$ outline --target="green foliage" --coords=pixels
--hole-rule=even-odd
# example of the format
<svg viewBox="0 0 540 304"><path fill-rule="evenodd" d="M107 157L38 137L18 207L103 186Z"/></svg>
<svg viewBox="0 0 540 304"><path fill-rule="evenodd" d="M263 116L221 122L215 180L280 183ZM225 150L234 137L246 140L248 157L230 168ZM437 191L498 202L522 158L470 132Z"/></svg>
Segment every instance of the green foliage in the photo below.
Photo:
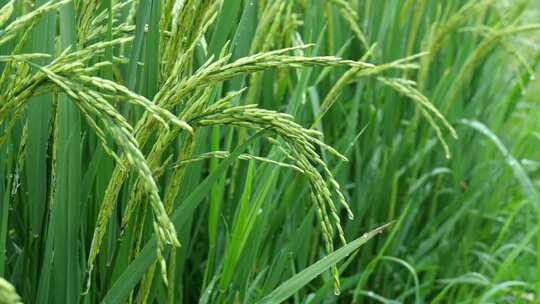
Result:
<svg viewBox="0 0 540 304"><path fill-rule="evenodd" d="M331 303L382 303L535 302L540 298L540 209L538 205L540 118L534 74L540 57L534 38L540 27L534 23L540 9L534 1L472 0L431 1L427 0L208 0L0 1L0 200L0 278L0 293L10 303L132 303ZM378 235L392 221L387 233Z"/></svg>

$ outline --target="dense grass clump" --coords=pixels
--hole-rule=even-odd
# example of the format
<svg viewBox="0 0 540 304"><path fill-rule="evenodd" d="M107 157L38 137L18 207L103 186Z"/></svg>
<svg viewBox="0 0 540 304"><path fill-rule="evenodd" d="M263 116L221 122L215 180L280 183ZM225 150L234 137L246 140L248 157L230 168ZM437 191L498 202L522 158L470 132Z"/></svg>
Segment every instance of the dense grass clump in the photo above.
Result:
<svg viewBox="0 0 540 304"><path fill-rule="evenodd" d="M540 55L533 35L538 33L539 6L532 1L472 0L342 0L320 1L284 0L120 0L0 1L0 153L0 303L334 303L514 303L540 300L540 215L538 190L540 117L534 77Z"/></svg>

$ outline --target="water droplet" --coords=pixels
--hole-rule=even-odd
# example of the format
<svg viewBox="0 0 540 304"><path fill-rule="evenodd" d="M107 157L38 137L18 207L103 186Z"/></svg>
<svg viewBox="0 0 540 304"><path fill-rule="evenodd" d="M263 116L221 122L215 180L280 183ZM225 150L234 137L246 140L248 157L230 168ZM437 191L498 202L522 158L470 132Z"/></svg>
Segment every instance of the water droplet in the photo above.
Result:
<svg viewBox="0 0 540 304"><path fill-rule="evenodd" d="M536 77L533 73L530 77L530 80L533 81L537 78Z"/></svg>
<svg viewBox="0 0 540 304"><path fill-rule="evenodd" d="M354 214L353 213L349 213L348 216L349 220L354 220Z"/></svg>
<svg viewBox="0 0 540 304"><path fill-rule="evenodd" d="M334 291L334 295L339 296L341 293L341 291L337 288L335 288Z"/></svg>

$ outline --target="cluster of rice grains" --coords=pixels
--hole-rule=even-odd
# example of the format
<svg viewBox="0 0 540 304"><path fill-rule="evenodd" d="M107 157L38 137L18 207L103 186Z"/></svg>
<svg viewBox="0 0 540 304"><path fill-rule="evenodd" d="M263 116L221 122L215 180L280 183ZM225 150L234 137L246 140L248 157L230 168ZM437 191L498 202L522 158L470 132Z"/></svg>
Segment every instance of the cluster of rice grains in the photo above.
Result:
<svg viewBox="0 0 540 304"><path fill-rule="evenodd" d="M131 217L144 200L148 197L154 216L154 230L157 241L158 260L164 283L174 279L171 273L167 274L168 267L164 253L166 244L180 245L173 225L169 217L187 163L212 158L227 158L230 151L212 151L199 155L193 155L193 147L198 128L218 125L239 127L251 130L265 130L264 137L284 159L280 161L261 156L242 154L239 158L266 162L278 166L291 168L306 176L309 182L311 199L317 211L318 221L326 251L330 253L334 251L334 240L337 236L342 244L346 244L340 218L340 211L335 201L344 209L350 219L354 217L336 180L321 156L321 150L325 150L339 159L346 160L344 156L323 142L321 132L303 127L295 122L291 115L256 107L253 92L240 90L214 101L216 88L222 83L242 75L253 75L249 85L256 86L257 72L271 69L301 68L314 66L327 67L345 67L349 69L330 91L322 106L322 111L314 121L321 119L345 85L361 78L377 76L379 80L416 101L441 139L440 130L432 115L453 133L452 128L423 95L413 88L413 83L404 79L388 79L381 76L389 69L399 70L416 69L415 56L377 66L364 61L369 60L371 49L358 26L353 27L354 34L366 47L366 56L359 61L347 60L332 56L304 56L304 50L312 46L303 44L270 51L278 28L286 28L282 32L292 35L299 22L292 12L292 4L282 1L269 2L264 8L251 50L252 54L232 61L229 44L214 50L209 49L206 42L206 33L222 9L221 1L198 0L164 1L159 24L159 37L158 80L155 94L149 99L128 89L129 85L100 77L98 71L114 64L123 64L128 61L122 55L129 44L135 44L133 35L141 24L135 24L135 1L120 1L112 7L114 19L110 31L112 40L104 42L94 40L96 36L107 32L107 10L94 16L93 11L101 4L91 0L77 3L80 7L78 44L60 53L46 65L36 64L33 59L49 57L44 54L19 54L26 39L23 29L34 25L43 13L54 10L70 1L49 2L20 17L0 31L0 45L19 36L13 55L0 56L0 61L6 64L0 82L4 92L0 106L0 119L2 123L9 117L6 134L20 117L26 103L31 97L53 91L67 94L76 105L101 142L105 151L117 161L109 182L98 217L87 265L92 269L122 187L128 180L130 170L137 174L122 220L123 229L132 221L141 224L145 217ZM135 121L128 120L117 108L118 103L129 103L145 109L142 117ZM352 14L347 1L332 0L349 24L356 25L358 16ZM176 161L171 165L171 155L165 154L182 132L184 141ZM173 171L161 197L156 181L167 166ZM0 24L6 23L13 10L13 0L0 10ZM207 54L206 62L195 69L194 58L198 46ZM136 255L140 250L142 231L138 231L131 254ZM336 293L339 293L339 275L335 265L332 269ZM105 52L113 47L121 53L106 61ZM246 105L238 105L232 100L237 100L243 95L247 95ZM150 143L151 149L146 156L140 148ZM148 288L153 278L150 274L142 284ZM118 12L130 6L130 13L125 16ZM108 139L112 138L116 146L112 146Z"/></svg>
<svg viewBox="0 0 540 304"><path fill-rule="evenodd" d="M4 278L0 277L0 303L11 304L21 304L22 302L14 287L7 281Z"/></svg>

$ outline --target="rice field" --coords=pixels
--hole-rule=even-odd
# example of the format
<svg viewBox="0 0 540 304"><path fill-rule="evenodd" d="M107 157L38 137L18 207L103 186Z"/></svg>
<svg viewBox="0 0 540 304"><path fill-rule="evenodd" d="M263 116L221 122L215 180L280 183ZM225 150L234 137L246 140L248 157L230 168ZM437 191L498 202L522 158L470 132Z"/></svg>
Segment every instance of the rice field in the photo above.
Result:
<svg viewBox="0 0 540 304"><path fill-rule="evenodd" d="M540 4L533 0L29 0L0 0L0 300L0 304L40 303L295 303L540 303L540 82L536 80L540 59Z"/></svg>

